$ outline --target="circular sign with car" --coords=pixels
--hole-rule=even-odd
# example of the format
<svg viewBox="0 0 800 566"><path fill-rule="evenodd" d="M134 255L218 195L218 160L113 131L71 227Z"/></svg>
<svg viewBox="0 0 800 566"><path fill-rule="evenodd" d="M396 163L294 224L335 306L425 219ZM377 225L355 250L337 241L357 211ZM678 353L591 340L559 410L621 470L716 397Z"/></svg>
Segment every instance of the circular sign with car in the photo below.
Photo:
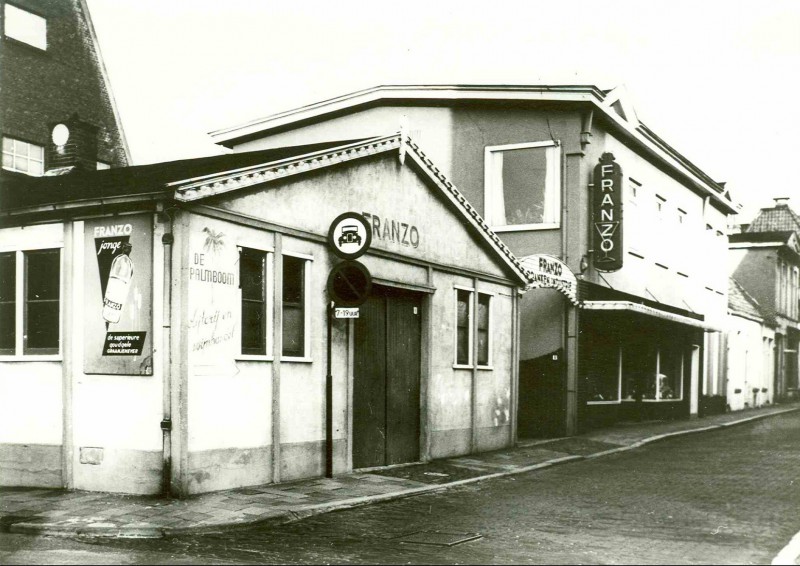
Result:
<svg viewBox="0 0 800 566"><path fill-rule="evenodd" d="M328 235L328 242L334 252L343 259L354 259L364 254L370 247L372 236L370 225L363 215L353 212L346 212L337 217L331 224Z"/></svg>

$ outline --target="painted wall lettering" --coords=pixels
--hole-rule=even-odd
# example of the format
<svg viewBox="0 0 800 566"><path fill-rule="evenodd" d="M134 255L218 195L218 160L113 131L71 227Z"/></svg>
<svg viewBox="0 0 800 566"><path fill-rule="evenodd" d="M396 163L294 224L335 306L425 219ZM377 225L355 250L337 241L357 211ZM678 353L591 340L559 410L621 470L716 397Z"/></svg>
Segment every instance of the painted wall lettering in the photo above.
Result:
<svg viewBox="0 0 800 566"><path fill-rule="evenodd" d="M623 241L622 218L622 169L614 160L613 154L604 152L594 171L593 217L592 221L594 229L593 262L595 267L598 271L609 272L616 271L622 268L623 262Z"/></svg>
<svg viewBox="0 0 800 566"><path fill-rule="evenodd" d="M373 238L414 248L418 248L420 243L420 236L419 229L414 225L399 220L382 217L378 215L366 212L361 213L371 223Z"/></svg>

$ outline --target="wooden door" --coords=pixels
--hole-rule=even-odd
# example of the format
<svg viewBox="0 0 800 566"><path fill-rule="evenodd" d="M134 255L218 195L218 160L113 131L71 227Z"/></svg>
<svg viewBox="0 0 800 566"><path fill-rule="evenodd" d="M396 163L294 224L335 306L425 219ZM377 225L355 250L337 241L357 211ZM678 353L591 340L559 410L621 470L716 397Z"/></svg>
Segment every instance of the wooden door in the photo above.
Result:
<svg viewBox="0 0 800 566"><path fill-rule="evenodd" d="M353 395L353 468L361 468L416 461L419 457L420 336L421 302L416 294L377 287L361 309L360 316L355 322L354 388Z"/></svg>

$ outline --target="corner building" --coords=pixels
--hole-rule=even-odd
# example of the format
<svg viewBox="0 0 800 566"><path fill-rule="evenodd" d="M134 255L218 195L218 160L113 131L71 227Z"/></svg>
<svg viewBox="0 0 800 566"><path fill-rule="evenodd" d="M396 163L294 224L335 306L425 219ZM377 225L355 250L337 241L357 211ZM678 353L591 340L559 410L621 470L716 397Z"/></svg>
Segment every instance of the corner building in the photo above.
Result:
<svg viewBox="0 0 800 566"><path fill-rule="evenodd" d="M509 447L515 442L519 297L528 281L520 263L463 196L411 139L393 135L346 144L317 144L150 165L38 178L14 175L0 189L0 472L3 484L139 493L171 492L179 495L290 480ZM342 260L333 253L327 239L330 223L347 211L363 214L375 228L370 249L358 259L372 274L372 291L356 319L329 319L328 275Z"/></svg>
<svg viewBox="0 0 800 566"><path fill-rule="evenodd" d="M720 374L724 353L719 343L727 309L727 218L738 210L728 191L640 122L623 89L603 90L590 86L406 85L371 88L211 133L216 142L238 152L334 139L355 139L398 128L406 131L431 155L513 252L522 259L545 256L559 260L577 277L579 307L561 289L547 287L530 290L521 301L518 432L520 437L558 436L629 419L687 418L702 412L706 398L724 395ZM602 163L616 163L614 191L604 193L594 171Z"/></svg>

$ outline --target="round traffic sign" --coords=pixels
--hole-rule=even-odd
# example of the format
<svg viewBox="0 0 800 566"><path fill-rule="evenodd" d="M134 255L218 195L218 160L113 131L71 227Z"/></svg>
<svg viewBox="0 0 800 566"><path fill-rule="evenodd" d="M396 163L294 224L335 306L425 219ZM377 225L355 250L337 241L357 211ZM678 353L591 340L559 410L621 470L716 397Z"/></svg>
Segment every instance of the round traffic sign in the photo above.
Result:
<svg viewBox="0 0 800 566"><path fill-rule="evenodd" d="M327 282L328 294L337 306L348 307L355 307L364 303L370 294L372 286L372 278L367 268L358 261L345 261L334 266L329 275Z"/></svg>
<svg viewBox="0 0 800 566"><path fill-rule="evenodd" d="M363 215L355 212L346 212L337 217L330 226L328 236L328 242L335 254L344 259L355 259L366 253L370 246L372 238L372 232L369 223Z"/></svg>

